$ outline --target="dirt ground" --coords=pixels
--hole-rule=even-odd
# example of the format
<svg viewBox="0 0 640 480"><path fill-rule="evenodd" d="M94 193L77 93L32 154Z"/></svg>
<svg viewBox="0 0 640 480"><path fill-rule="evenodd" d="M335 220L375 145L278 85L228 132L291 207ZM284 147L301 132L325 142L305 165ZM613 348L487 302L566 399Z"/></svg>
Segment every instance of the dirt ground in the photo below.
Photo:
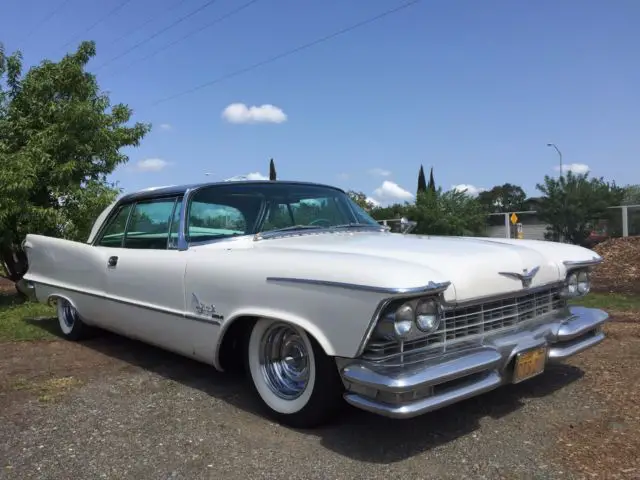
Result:
<svg viewBox="0 0 640 480"><path fill-rule="evenodd" d="M267 421L240 377L218 373L207 366L146 345L106 333L80 344L59 340L0 344L0 478L22 479L119 478L205 478L218 479L275 478L362 479L383 478L608 478L640 478L640 385L637 365L640 361L640 325L631 314L619 314L607 328L608 339L600 345L565 364L550 367L544 375L518 385L509 386L410 421L393 421L347 407L336 423L315 431L297 431ZM40 327L55 330L54 320L39 320Z"/></svg>

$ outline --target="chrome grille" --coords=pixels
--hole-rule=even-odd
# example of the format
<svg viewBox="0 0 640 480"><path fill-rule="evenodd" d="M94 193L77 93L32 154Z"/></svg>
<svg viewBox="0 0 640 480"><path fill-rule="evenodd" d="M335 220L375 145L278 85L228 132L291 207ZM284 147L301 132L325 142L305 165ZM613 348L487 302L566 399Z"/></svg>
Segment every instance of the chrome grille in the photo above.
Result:
<svg viewBox="0 0 640 480"><path fill-rule="evenodd" d="M369 342L363 354L364 358L374 361L381 361L400 354L408 354L412 352L430 347L445 346L483 335L513 328L524 322L559 310L566 305L566 301L560 297L561 287L556 287L529 293L525 292L508 298L492 300L472 305L445 309L443 318L437 331L430 335L406 342L401 346L399 342L373 338Z"/></svg>

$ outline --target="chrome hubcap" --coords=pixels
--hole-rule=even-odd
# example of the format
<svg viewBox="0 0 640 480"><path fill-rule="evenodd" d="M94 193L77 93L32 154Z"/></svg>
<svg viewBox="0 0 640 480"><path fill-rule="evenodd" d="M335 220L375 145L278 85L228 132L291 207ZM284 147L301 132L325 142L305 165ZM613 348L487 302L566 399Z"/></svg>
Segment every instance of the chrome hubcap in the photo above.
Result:
<svg viewBox="0 0 640 480"><path fill-rule="evenodd" d="M273 393L282 399L291 400L297 398L305 391L309 378L309 354L303 339L296 330L287 325L276 324L269 327L262 336L259 357L263 376L267 384Z"/></svg>
<svg viewBox="0 0 640 480"><path fill-rule="evenodd" d="M59 300L63 302L62 315L62 320L68 328L73 328L77 317L77 312L73 306L69 302L65 300Z"/></svg>

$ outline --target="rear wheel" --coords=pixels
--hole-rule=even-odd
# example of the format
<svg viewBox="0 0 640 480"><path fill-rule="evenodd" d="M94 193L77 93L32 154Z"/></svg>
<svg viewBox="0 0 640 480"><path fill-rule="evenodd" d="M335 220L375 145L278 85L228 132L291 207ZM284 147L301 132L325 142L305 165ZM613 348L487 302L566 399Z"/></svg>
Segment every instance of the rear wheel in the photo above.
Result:
<svg viewBox="0 0 640 480"><path fill-rule="evenodd" d="M334 361L328 357L318 343L303 330L296 326L275 320L267 319L259 319L254 325L247 343L247 367L255 390L272 417L283 423L296 428L309 428L318 426L330 420L342 405L342 384Z"/></svg>
<svg viewBox="0 0 640 480"><path fill-rule="evenodd" d="M79 340L85 337L88 333L89 328L81 319L75 307L67 300L59 297L56 301L57 309L57 314L60 328L64 337L70 340Z"/></svg>

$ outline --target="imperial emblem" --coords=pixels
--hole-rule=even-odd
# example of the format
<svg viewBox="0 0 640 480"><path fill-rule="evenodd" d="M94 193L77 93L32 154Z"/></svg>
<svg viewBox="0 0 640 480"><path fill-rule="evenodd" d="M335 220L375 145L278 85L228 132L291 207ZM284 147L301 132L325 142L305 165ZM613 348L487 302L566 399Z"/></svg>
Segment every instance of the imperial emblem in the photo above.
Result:
<svg viewBox="0 0 640 480"><path fill-rule="evenodd" d="M531 286L533 279L539 270L539 265L529 270L523 268L523 273L509 272L497 272L501 275L516 279L519 279L522 283L522 288L528 288Z"/></svg>

